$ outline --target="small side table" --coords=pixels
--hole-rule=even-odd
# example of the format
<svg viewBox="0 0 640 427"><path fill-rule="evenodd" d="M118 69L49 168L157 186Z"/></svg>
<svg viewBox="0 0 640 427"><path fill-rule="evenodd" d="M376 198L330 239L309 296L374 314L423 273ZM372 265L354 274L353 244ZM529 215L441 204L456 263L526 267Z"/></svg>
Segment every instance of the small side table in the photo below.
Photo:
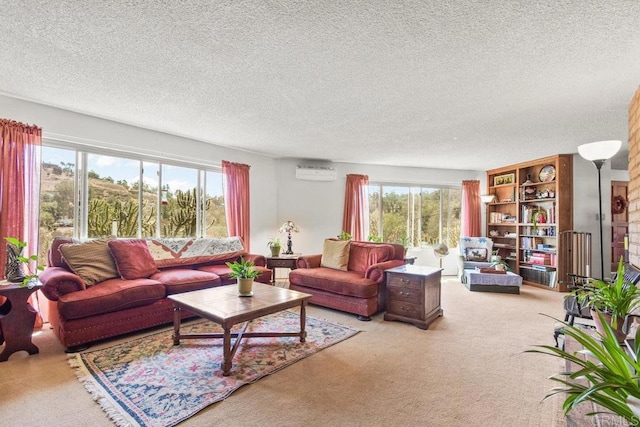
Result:
<svg viewBox="0 0 640 427"><path fill-rule="evenodd" d="M8 282L4 280L0 282L0 295L6 297L7 301L0 306L0 328L2 335L1 344L3 338L5 346L3 350L0 354L0 362L7 361L10 355L18 351L24 350L31 354L35 354L39 352L38 348L32 341L32 335L36 316L36 312L28 301L29 296L37 290L44 286L40 283L31 288Z"/></svg>
<svg viewBox="0 0 640 427"><path fill-rule="evenodd" d="M271 284L275 284L276 280L276 268L287 268L293 270L297 268L297 261L301 254L295 254L293 255L283 255L276 257L266 257L266 267L273 271L272 280Z"/></svg>
<svg viewBox="0 0 640 427"><path fill-rule="evenodd" d="M408 322L422 329L428 329L429 325L437 318L444 315L441 306L441 269L428 267L407 264L386 270L387 304L387 309L383 320Z"/></svg>

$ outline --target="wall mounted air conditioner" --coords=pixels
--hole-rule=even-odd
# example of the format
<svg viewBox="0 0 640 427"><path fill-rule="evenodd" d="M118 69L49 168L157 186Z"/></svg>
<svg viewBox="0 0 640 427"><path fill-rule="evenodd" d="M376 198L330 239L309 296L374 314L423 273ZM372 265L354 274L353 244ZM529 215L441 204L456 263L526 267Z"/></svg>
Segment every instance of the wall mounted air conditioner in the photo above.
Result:
<svg viewBox="0 0 640 427"><path fill-rule="evenodd" d="M336 172L334 168L327 167L309 166L297 166L296 171L296 178L300 180L319 181L332 181L336 180Z"/></svg>

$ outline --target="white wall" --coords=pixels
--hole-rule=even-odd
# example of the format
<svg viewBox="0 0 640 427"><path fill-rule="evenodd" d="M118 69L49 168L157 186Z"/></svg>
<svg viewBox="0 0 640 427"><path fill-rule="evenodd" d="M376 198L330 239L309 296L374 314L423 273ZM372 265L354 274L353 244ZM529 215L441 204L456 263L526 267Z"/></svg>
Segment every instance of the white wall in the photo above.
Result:
<svg viewBox="0 0 640 427"><path fill-rule="evenodd" d="M481 179L481 188L485 188L486 175L485 171L471 171L384 166L347 163L325 163L300 159L282 159L277 161L277 189L278 210L276 226L271 233L278 236L277 227L289 218L299 226L300 232L293 235L293 251L304 253L321 253L324 238L337 236L341 232L344 201L344 194L347 174L366 174L371 182L380 182L461 186L462 180ZM296 165L317 166L329 166L335 168L338 177L336 181L320 182L296 180L295 175ZM413 250L408 254L418 256L417 264L439 266L439 261L435 258L431 249ZM450 251L450 256L443 260L444 274L457 274L455 251Z"/></svg>
<svg viewBox="0 0 640 427"><path fill-rule="evenodd" d="M584 232L590 232L592 236L592 257L591 276L601 278L599 223L597 217L599 212L598 201L598 183L597 170L592 162L586 160L577 154L574 157L574 188L573 192L574 220L574 230ZM616 180L628 180L628 171L612 171L609 162L605 162L601 171L601 184L602 198L603 226L604 277L610 277L611 253L611 211L610 206L612 177Z"/></svg>
<svg viewBox="0 0 640 427"><path fill-rule="evenodd" d="M0 117L35 125L43 128L43 137L118 150L124 152L132 152L193 163L220 166L222 159L251 165L251 236L250 247L253 252L268 254L266 242L276 221L275 161L268 157L209 144L194 140L132 126L73 112L16 99L0 95Z"/></svg>

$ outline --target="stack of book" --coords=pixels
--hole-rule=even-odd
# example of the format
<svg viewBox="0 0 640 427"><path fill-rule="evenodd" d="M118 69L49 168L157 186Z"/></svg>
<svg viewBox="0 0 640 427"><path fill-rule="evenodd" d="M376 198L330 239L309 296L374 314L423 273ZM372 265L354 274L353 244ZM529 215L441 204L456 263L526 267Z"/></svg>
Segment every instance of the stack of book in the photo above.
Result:
<svg viewBox="0 0 640 427"><path fill-rule="evenodd" d="M547 253L539 252L533 252L530 257L530 264L547 265L551 265L551 254Z"/></svg>

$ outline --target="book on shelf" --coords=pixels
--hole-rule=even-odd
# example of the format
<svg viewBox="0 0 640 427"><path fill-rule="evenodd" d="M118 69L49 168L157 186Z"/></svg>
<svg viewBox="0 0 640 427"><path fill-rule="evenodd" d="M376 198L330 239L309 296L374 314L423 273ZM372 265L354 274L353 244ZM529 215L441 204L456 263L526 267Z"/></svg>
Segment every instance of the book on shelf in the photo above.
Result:
<svg viewBox="0 0 640 427"><path fill-rule="evenodd" d="M548 286L553 288L557 286L557 273L555 268L548 266L531 264L530 266L521 266L520 270L520 274L524 280Z"/></svg>

